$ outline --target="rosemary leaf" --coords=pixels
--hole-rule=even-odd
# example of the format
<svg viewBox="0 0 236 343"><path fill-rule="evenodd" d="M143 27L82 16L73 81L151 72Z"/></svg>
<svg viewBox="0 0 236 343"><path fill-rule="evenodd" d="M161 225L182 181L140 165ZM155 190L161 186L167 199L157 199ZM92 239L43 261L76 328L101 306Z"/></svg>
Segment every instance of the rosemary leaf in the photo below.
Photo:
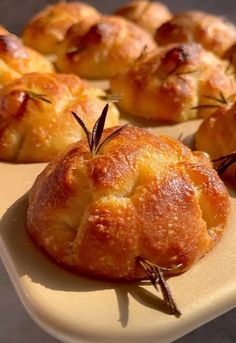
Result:
<svg viewBox="0 0 236 343"><path fill-rule="evenodd" d="M96 122L93 128L92 133L91 143L92 149L92 153L95 154L97 148L100 142L104 128L107 114L109 108L109 104L106 104L102 112L102 113Z"/></svg>
<svg viewBox="0 0 236 343"><path fill-rule="evenodd" d="M173 268L163 268L141 257L137 257L137 261L144 270L155 288L158 289L157 285L159 285L165 302L169 309L171 313L178 317L182 314L181 313L178 308L174 300L163 274L163 271L167 270L169 271L173 270ZM178 266L174 268L175 269L179 267L180 266Z"/></svg>
<svg viewBox="0 0 236 343"><path fill-rule="evenodd" d="M216 171L217 171L219 175L222 175L230 166L236 162L236 152L233 152L227 155L223 156L222 156L216 159L212 160L212 162L222 162L216 167Z"/></svg>
<svg viewBox="0 0 236 343"><path fill-rule="evenodd" d="M221 105L208 104L204 104L206 105L202 105L196 106L191 108L191 110L197 110L195 109L202 110L214 108L219 108L220 106Z"/></svg>
<svg viewBox="0 0 236 343"><path fill-rule="evenodd" d="M97 154L100 149L106 144L109 142L128 126L128 124L125 124L114 131L101 142L98 146L95 152Z"/></svg>
<svg viewBox="0 0 236 343"><path fill-rule="evenodd" d="M79 125L80 125L84 132L86 136L87 140L91 153L92 153L92 145L91 134L88 130L86 126L82 120L76 113L72 111L72 114Z"/></svg>
<svg viewBox="0 0 236 343"><path fill-rule="evenodd" d="M121 101L122 97L122 95L120 94L110 93L112 94L108 94L99 96L100 99L107 102L115 103Z"/></svg>

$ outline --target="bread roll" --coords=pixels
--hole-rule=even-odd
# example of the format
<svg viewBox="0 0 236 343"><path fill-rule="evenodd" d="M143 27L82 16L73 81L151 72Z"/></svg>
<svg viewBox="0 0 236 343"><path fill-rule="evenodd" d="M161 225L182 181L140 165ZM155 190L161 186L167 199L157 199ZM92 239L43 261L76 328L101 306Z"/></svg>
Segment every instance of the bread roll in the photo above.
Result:
<svg viewBox="0 0 236 343"><path fill-rule="evenodd" d="M193 154L189 149L177 140L166 136L156 137L142 129L130 127L124 129L114 138L104 145L95 156L91 154L85 139L74 144L55 158L38 177L30 192L27 220L28 231L37 243L55 260L60 264L91 276L115 280L133 280L147 277L136 259L142 257L162 267L173 267L180 264L179 272L184 271L213 248L224 232L229 212L229 202L227 190L215 171L207 160ZM102 140L114 131L114 127L104 131Z"/></svg>
<svg viewBox="0 0 236 343"><path fill-rule="evenodd" d="M19 38L9 33L5 30L0 28L0 87L4 86L9 82L27 73L36 72L52 72L54 69L51 63L43 56L39 53L30 48L24 46Z"/></svg>
<svg viewBox="0 0 236 343"><path fill-rule="evenodd" d="M71 111L78 113L91 130L100 113L106 102L100 98L105 95L102 90L94 88L81 80L76 75L50 74L31 73L23 76L23 77L12 82L0 90L0 160L19 162L45 162L50 160L57 154L63 150L71 143L78 141L83 135L82 131L73 117ZM108 116L107 126L113 126L118 124L119 113L115 106L111 104Z"/></svg>
<svg viewBox="0 0 236 343"><path fill-rule="evenodd" d="M126 72L118 74L111 79L111 86L112 92L122 94L121 102L119 104L121 109L134 116L141 117L157 121L178 122L200 117L208 117L215 109L217 104L217 100L222 92L226 98L232 95L236 90L235 79L233 75L227 75L226 70L228 62L221 60L211 53L206 51L198 44L183 44L181 45L171 45L149 54L145 54L134 63L132 67Z"/></svg>
<svg viewBox="0 0 236 343"><path fill-rule="evenodd" d="M141 53L145 47L147 50L156 49L156 45L151 36L146 32L134 24L120 17L110 16L101 18L97 23L91 23L91 19L85 20L81 23L73 25L68 31L64 40L60 45L58 49L57 60L56 64L59 70L63 72L71 72L85 78L98 79L103 79L108 78L124 70L131 65L134 61Z"/></svg>
<svg viewBox="0 0 236 343"><path fill-rule="evenodd" d="M23 32L22 37L26 45L27 45L45 54L53 54L56 50L59 43L63 40L67 30L75 23L79 22L86 18L99 18L100 14L95 8L85 3L81 2L72 2L68 3L62 2L56 3L58 4L48 6L33 17L30 21L26 26Z"/></svg>
<svg viewBox="0 0 236 343"><path fill-rule="evenodd" d="M171 19L172 15L167 6L161 3L162 2L143 0L138 1L132 1L123 6L117 10L114 14L121 16L133 22L141 27L153 35L158 27L159 27L165 22Z"/></svg>
<svg viewBox="0 0 236 343"><path fill-rule="evenodd" d="M157 29L155 36L156 41L160 45L166 45L172 43L189 43L196 42L201 44L205 49L209 50L219 56L222 56L236 40L236 29L234 25L223 18L198 11L190 11L188 12L180 13L175 16L169 21L165 23Z"/></svg>

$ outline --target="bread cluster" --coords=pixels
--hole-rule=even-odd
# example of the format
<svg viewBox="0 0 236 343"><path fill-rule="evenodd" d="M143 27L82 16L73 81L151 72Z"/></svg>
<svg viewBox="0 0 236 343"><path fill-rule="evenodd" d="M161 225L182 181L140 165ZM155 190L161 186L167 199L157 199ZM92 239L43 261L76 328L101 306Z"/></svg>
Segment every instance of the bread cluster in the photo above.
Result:
<svg viewBox="0 0 236 343"><path fill-rule="evenodd" d="M80 140L83 136L82 130L75 120L72 115L72 111L76 112L84 122L90 131L101 112L106 102L102 99L105 94L102 90L90 86L75 75L50 73L31 73L13 81L0 90L0 160L19 162L46 162L54 158L57 154L65 149L69 144ZM118 123L119 113L115 106L111 104L106 123L107 127L117 125Z"/></svg>
<svg viewBox="0 0 236 343"><path fill-rule="evenodd" d="M172 15L167 6L159 2L155 1L143 0L138 1L132 1L126 4L117 10L116 10L114 14L125 18L133 22L141 27L153 35L158 27L159 27L165 22L171 19Z"/></svg>
<svg viewBox="0 0 236 343"><path fill-rule="evenodd" d="M207 160L194 154L185 146L177 140L166 136L157 137L141 129L130 127L120 132L120 134L105 144L96 156L91 155L86 139L72 145L64 152L56 157L38 177L30 193L27 221L28 230L37 243L54 259L61 264L91 276L116 280L130 280L145 278L145 274L136 261L139 256L161 266L170 268L179 265L178 273L184 271L213 248L224 232L229 210L229 201L226 188ZM106 129L103 135L103 140L115 129Z"/></svg>
<svg viewBox="0 0 236 343"><path fill-rule="evenodd" d="M119 112L114 104L110 104L105 126L110 128L103 130L105 108L106 103L120 97L119 108L133 116L172 123L197 118L208 118L201 127L196 137L197 148L208 152L214 157L233 149L235 105L230 108L230 102L236 100L235 61L236 28L218 17L199 12L187 12L173 17L167 7L158 2L144 1L133 1L118 10L114 16L103 15L94 8L81 2L61 3L47 7L36 15L26 26L22 35L23 42L0 26L0 160L20 163L49 162L45 169L37 178L30 192L27 216L27 228L34 240L58 263L79 272L95 277L116 280L135 280L147 277L139 262L141 258L176 273L185 271L213 248L224 232L229 214L229 200L227 190L207 157L201 153L194 153L178 140L165 136L157 137L140 128L131 127L119 128ZM110 99L107 93L90 85L79 77L90 79L110 79ZM210 117L219 103L225 105ZM99 149L90 148L101 139ZM50 61L53 56L54 67Z"/></svg>
<svg viewBox="0 0 236 343"><path fill-rule="evenodd" d="M27 73L34 72L52 72L54 69L51 63L42 55L36 51L23 45L20 39L14 35L10 33L2 27L0 27L0 87L4 86L9 82Z"/></svg>
<svg viewBox="0 0 236 343"><path fill-rule="evenodd" d="M111 86L112 92L123 94L119 104L120 108L133 116L142 117L158 121L178 122L200 117L208 117L214 110L215 98L219 98L219 94L222 93L227 97L231 96L236 90L236 85L234 75L229 75L226 71L228 62L221 60L211 53L206 51L199 44L194 43L190 44L184 44L170 45L157 51L140 57L127 72L121 73L115 76L111 80Z"/></svg>
<svg viewBox="0 0 236 343"><path fill-rule="evenodd" d="M30 21L26 26L23 32L22 37L26 45L36 49L45 54L53 54L57 48L58 44L63 40L67 30L75 23L82 21L86 18L90 18L97 19L100 15L98 11L93 7L85 3L79 2L74 2L68 3L64 2L60 2L53 5L48 6L33 17Z"/></svg>
<svg viewBox="0 0 236 343"><path fill-rule="evenodd" d="M72 72L84 78L101 79L109 78L118 73L124 71L133 64L134 61L139 57L143 50L152 50L156 49L156 44L149 34L134 24L120 17L110 16L105 16L100 19L91 25L91 19L84 20L83 22L73 25L67 32L65 38L58 48L56 63L58 70L65 72Z"/></svg>
<svg viewBox="0 0 236 343"><path fill-rule="evenodd" d="M172 19L168 21L158 28L155 35L156 42L160 45L165 45L173 43L189 43L196 42L201 44L205 49L209 50L219 56L223 56L228 49L236 42L236 27L225 19L217 16L198 11L190 11L175 15Z"/></svg>

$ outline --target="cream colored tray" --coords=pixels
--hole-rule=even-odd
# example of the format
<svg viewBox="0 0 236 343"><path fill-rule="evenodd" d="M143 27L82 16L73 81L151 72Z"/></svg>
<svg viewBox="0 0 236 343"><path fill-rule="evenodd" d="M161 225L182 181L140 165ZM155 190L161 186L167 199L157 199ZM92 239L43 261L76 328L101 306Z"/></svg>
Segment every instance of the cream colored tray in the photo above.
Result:
<svg viewBox="0 0 236 343"><path fill-rule="evenodd" d="M213 251L200 261L190 270L182 275L168 280L175 299L183 315L178 319L165 313L165 308L161 299L161 294L156 293L152 286L147 283L119 284L97 281L78 276L62 269L44 255L34 244L28 236L25 229L25 214L27 206L27 192L34 181L37 174L44 168L46 164L16 165L1 163L0 168L0 187L1 191L0 214L2 218L0 222L0 253L4 264L19 296L26 309L33 319L46 331L57 338L66 342L80 342L125 343L140 342L153 343L170 342L234 307L236 303L236 236L234 223L236 222L236 193L230 190L232 203L232 214L229 227L222 240ZM164 126L157 128L147 128L157 134L168 133L177 138L181 132L187 141L200 122L193 121L188 123L171 126Z"/></svg>

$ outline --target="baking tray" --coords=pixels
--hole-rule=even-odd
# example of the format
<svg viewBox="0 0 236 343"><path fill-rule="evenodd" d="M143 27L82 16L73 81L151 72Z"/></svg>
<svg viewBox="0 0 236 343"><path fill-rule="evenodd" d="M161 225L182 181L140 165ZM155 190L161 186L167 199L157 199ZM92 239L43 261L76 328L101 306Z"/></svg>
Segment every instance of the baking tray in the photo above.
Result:
<svg viewBox="0 0 236 343"><path fill-rule="evenodd" d="M0 163L0 188L1 192L0 213L0 255L13 284L24 306L31 317L42 329L58 339L70 343L108 342L117 343L130 343L134 342L159 343L171 342L236 306L236 237L234 225L236 221L236 192L229 188L232 207L230 221L224 236L215 249L197 263L188 271L182 275L170 278L168 282L174 297L182 313L180 318L168 315L160 293L156 293L149 282L131 283L114 283L98 281L80 276L63 269L52 261L40 250L35 245L26 232L25 226L28 192L38 174L45 168L46 164L20 164ZM149 131L157 135L162 134L168 134L177 138L182 134L182 138L187 144L191 144L193 135L200 123L200 119L179 124L156 126L152 123L129 118L131 124L144 127ZM96 85L102 88L107 88L107 84L99 81ZM127 121L127 117L123 116L122 122Z"/></svg>

